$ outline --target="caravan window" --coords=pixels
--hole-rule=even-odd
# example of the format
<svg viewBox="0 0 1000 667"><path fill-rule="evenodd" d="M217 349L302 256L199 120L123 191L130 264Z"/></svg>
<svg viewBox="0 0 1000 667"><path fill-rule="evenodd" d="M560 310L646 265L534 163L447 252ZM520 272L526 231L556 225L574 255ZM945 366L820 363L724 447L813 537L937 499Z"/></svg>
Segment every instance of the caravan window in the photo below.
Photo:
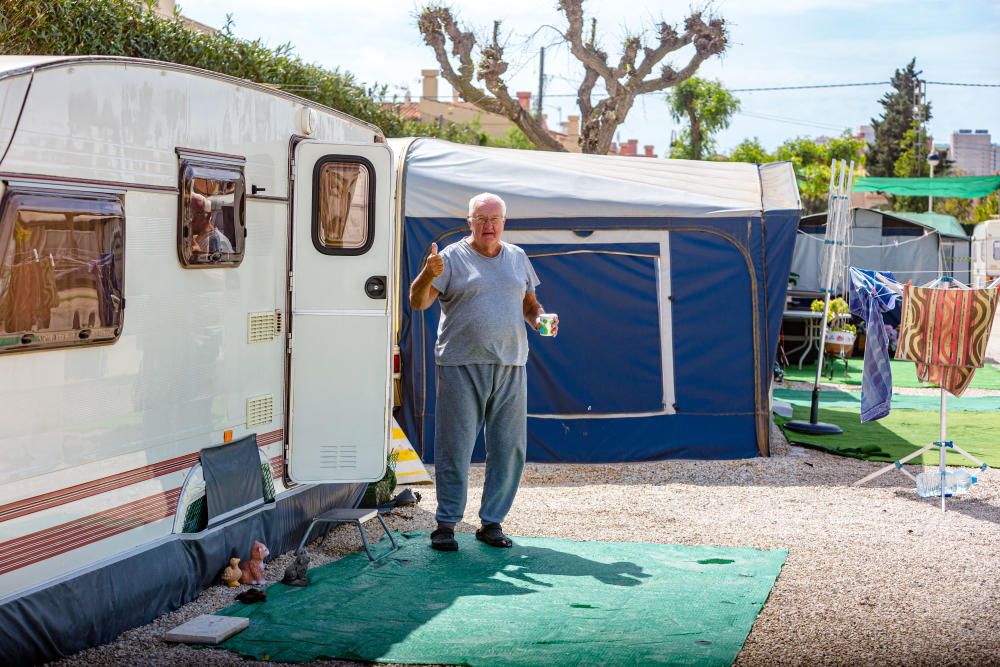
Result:
<svg viewBox="0 0 1000 667"><path fill-rule="evenodd" d="M373 244L374 222L374 169L366 159L354 156L329 156L317 162L314 175L313 236L315 247L326 254L356 255L365 253Z"/></svg>
<svg viewBox="0 0 1000 667"><path fill-rule="evenodd" d="M0 353L27 349L111 342L119 337L123 316L124 210L117 195L58 191L12 189L5 194L0 213Z"/></svg>
<svg viewBox="0 0 1000 667"><path fill-rule="evenodd" d="M180 260L185 267L194 268L238 266L243 259L245 244L245 181L242 167L212 164L182 160L181 165L178 239Z"/></svg>

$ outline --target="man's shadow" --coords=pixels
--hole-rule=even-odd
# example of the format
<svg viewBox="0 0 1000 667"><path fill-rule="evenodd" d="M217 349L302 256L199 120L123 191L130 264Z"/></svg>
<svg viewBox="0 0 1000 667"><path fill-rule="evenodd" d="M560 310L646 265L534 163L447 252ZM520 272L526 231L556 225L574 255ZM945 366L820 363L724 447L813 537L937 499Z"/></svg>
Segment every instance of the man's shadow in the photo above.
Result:
<svg viewBox="0 0 1000 667"><path fill-rule="evenodd" d="M592 599L601 586L635 587L651 576L635 563L624 561L605 563L555 549L515 543L511 549L497 549L480 544L469 533L457 533L461 549L457 552L438 552L430 549L427 533L397 533L402 549L372 564L362 554L309 571L310 586L290 592L277 587L268 590L268 602L240 613L251 618L250 628L225 643L222 647L261 659L266 652L270 661L298 661L329 657L370 661L393 655L390 651L462 598L473 596L484 598L472 607L503 624L508 612L496 609L495 600L509 595L523 598L515 607L525 610L525 596L539 595L539 610L552 603L543 599L547 591L560 589L557 577L581 578L571 589L584 592L585 599ZM447 657L439 646L451 640L441 634L441 624L407 642L407 659L432 663ZM471 633L485 621L477 616L449 633L461 638L468 651L504 650L488 636L478 637ZM385 539L375 546L378 553L389 545ZM588 607L592 605L566 602L567 607Z"/></svg>

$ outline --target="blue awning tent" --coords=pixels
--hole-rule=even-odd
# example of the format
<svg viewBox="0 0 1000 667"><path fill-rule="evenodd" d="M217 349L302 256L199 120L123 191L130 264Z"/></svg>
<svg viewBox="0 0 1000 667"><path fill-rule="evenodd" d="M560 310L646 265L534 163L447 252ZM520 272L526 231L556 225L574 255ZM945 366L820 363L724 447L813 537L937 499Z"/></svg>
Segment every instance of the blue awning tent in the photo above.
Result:
<svg viewBox="0 0 1000 667"><path fill-rule="evenodd" d="M793 170L788 163L758 165L524 151L459 145L433 139L391 140L401 172L400 216L402 221L399 337L402 359L402 403L397 420L424 461L433 462L435 406L433 349L440 307L412 313L405 298L406 288L419 272L432 241L442 247L460 240L467 234L468 199L485 190L502 196L507 204L508 221L503 239L525 248L540 278L539 301L561 318L558 338L529 337L531 355L528 364L528 459L540 462L619 462L676 458L727 459L769 454L769 386L800 210ZM484 459L481 440L473 458Z"/></svg>

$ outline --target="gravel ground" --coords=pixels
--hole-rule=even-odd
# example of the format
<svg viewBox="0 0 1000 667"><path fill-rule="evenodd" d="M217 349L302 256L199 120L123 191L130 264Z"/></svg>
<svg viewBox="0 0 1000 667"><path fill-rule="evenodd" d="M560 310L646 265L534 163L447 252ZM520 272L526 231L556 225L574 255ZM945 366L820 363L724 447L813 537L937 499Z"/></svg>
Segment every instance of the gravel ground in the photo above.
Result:
<svg viewBox="0 0 1000 667"><path fill-rule="evenodd" d="M850 486L879 465L783 444L771 458L730 461L683 461L606 465L528 465L522 488L504 528L511 534L593 540L788 548L789 558L737 661L736 665L817 664L1000 665L1000 473L991 469L969 495L954 499L945 514L934 501L918 499L908 478L889 472L864 488ZM128 631L112 643L55 663L63 667L86 665L261 665L221 650L196 650L163 642L162 635L171 628L202 613L210 613L231 603L237 590L216 586L204 592L198 599L144 627ZM418 487L424 501L389 516L394 530L432 529L435 504L434 487ZM340 526L314 556L314 564L329 562L361 547L355 530ZM474 530L483 468L474 467L468 512L459 530ZM267 567L268 579L278 579L292 557L285 553ZM358 664L338 661L313 663L331 665Z"/></svg>

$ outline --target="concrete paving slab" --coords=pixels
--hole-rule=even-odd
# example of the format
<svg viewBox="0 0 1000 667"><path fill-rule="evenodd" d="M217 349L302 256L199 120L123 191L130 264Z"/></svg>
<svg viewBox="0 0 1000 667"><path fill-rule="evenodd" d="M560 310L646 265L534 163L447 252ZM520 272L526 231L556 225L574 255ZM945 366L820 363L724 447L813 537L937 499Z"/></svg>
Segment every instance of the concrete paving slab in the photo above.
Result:
<svg viewBox="0 0 1000 667"><path fill-rule="evenodd" d="M167 632L164 637L165 641L184 643L217 644L240 632L249 626L249 619L244 617L230 617L215 615L203 614Z"/></svg>

